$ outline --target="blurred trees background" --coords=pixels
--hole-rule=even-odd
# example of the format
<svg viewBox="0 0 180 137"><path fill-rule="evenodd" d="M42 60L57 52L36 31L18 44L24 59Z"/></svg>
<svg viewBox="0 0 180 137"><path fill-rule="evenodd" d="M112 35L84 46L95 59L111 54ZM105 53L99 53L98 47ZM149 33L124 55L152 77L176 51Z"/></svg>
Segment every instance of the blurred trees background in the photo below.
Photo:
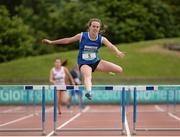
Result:
<svg viewBox="0 0 180 137"><path fill-rule="evenodd" d="M78 44L71 46L48 46L40 44L43 38L55 39L72 36L82 31L86 31L86 24L90 18L96 17L101 19L105 26L105 31L104 35L113 43L131 42L138 41L172 37L180 37L180 1L178 0L129 0L96 0L92 1L82 0L1 0L0 3L0 62L10 61L11 60L22 57L39 55L75 49L78 48Z"/></svg>

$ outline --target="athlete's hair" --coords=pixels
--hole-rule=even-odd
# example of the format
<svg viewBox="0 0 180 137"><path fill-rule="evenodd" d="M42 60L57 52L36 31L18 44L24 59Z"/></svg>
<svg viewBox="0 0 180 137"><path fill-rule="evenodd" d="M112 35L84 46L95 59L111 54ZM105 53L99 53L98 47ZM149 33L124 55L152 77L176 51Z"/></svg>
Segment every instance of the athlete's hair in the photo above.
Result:
<svg viewBox="0 0 180 137"><path fill-rule="evenodd" d="M57 58L56 57L55 62L58 61L56 62L61 62L61 59Z"/></svg>
<svg viewBox="0 0 180 137"><path fill-rule="evenodd" d="M66 66L68 64L68 60L66 59L62 60L58 58L56 58L55 61L56 64L56 61L61 63L61 66Z"/></svg>
<svg viewBox="0 0 180 137"><path fill-rule="evenodd" d="M91 27L92 22L95 22L93 21L98 22L100 23L100 33L102 33L106 30L104 30L104 25L100 19L96 18L91 18L86 25L86 26L88 32L90 25Z"/></svg>
<svg viewBox="0 0 180 137"><path fill-rule="evenodd" d="M61 64L62 66L66 66L68 64L68 60L66 59L62 61Z"/></svg>

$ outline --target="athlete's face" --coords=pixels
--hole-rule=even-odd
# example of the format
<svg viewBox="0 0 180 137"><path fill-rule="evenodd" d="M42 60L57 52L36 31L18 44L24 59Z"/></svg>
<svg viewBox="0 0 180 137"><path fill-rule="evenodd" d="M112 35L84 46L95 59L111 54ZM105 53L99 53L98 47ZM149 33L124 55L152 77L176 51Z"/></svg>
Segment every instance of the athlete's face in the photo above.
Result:
<svg viewBox="0 0 180 137"><path fill-rule="evenodd" d="M57 59L56 61L55 59L55 66L56 68L60 68L61 66L61 60Z"/></svg>
<svg viewBox="0 0 180 137"><path fill-rule="evenodd" d="M96 21L91 22L91 25L89 27L89 32L94 34L98 34L100 30L100 23Z"/></svg>

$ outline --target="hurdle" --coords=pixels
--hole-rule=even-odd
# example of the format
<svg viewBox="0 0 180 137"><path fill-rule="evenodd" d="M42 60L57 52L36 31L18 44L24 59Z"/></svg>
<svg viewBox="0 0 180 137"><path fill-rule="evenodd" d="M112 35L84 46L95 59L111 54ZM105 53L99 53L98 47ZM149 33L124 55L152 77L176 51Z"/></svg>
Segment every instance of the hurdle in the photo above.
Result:
<svg viewBox="0 0 180 137"><path fill-rule="evenodd" d="M173 100L170 102L170 97L169 99L170 94L170 90L168 89L164 89L163 87L164 92L166 92L166 101L165 99L166 105L166 110L162 111L163 110L137 110L137 112L148 113L156 113L154 112L159 113L165 113L166 111L166 113L170 112L169 109L170 111L169 107L170 109L170 104L171 102L173 105L173 110L174 112L172 113L180 112L180 110L179 112L176 108L177 102L177 97L176 99L177 95L176 90L172 90L173 92ZM129 101L126 96L125 100L126 98L125 103L126 101L127 112L129 112L128 109L129 105ZM127 93L131 92L130 88L128 91L130 92L124 92ZM133 89L132 90L133 92Z"/></svg>
<svg viewBox="0 0 180 137"><path fill-rule="evenodd" d="M179 112L180 112L180 110L177 109L177 96L178 98L177 91L180 95L180 89L177 90L173 89L174 98L173 99L173 106L174 112L173 113L175 114Z"/></svg>
<svg viewBox="0 0 180 137"><path fill-rule="evenodd" d="M29 111L27 111L29 106L28 107L29 101L29 92L24 91L22 92L26 94L23 95L25 95L23 99L25 99L21 102L24 103L25 109L22 110L21 107L16 107L3 111L0 110L0 114L17 114L15 115L20 114L25 114ZM1 97L3 93L8 94L8 97L9 99L15 97L11 94L14 93L12 90L15 86L16 90L20 90L24 89L23 86L19 85L0 85L0 91ZM3 101L2 102L3 98L1 101L1 98L0 97L0 101L3 105ZM7 104L9 104L9 102L7 103L5 100L4 103ZM7 96L6 97L7 99Z"/></svg>
<svg viewBox="0 0 180 137"><path fill-rule="evenodd" d="M29 103L29 95L30 97L29 92L30 94L29 89L25 89L26 93L26 101L25 99L26 103L25 101L26 105L25 103L26 107L26 113L28 113ZM33 90L33 113L35 116L36 112L35 114L36 107L36 103L35 99L36 101L35 90ZM31 88L30 90L32 90Z"/></svg>
<svg viewBox="0 0 180 137"><path fill-rule="evenodd" d="M20 86L26 91L37 90L41 90L42 92L42 110L41 108L42 112L42 121L41 125L42 124L41 128L4 128L0 129L0 132L42 132L43 136L45 133L45 90L48 89L48 86L44 86L34 85L36 86L28 85L23 85L25 86ZM34 102L33 103L34 105Z"/></svg>
<svg viewBox="0 0 180 137"><path fill-rule="evenodd" d="M122 131L122 134L126 133L125 132L125 100L124 102L125 94L125 87L121 86L103 85L94 85L92 88L92 90L107 90L120 91L122 93L120 97L120 103L122 107L122 111L120 106L121 117L122 127L120 128L63 128L59 129L56 127L57 115L56 103L57 99L56 98L57 90L77 90L79 89L84 90L84 86L76 86L68 85L64 85L58 86L60 85L56 85L54 86L49 87L53 90L54 90L54 134L56 134L56 132L61 131L67 131L65 132L70 131L68 132L73 131Z"/></svg>
<svg viewBox="0 0 180 137"><path fill-rule="evenodd" d="M133 96L134 94L133 101L133 132L131 133L136 134L136 131L180 131L180 128L164 128L158 127L160 128L146 127L138 127L138 128L136 127L137 115L137 92L142 91L152 92L153 91L168 90L172 90L176 89L178 90L180 89L180 85L156 85L152 86L134 86L132 90L133 90ZM169 103L169 98L168 96L169 92L167 92L167 102L165 103ZM169 104L167 104L167 107L169 107ZM168 110L170 108L166 108L168 112Z"/></svg>
<svg viewBox="0 0 180 137"><path fill-rule="evenodd" d="M176 109L178 95L180 95L176 93L180 93L180 85L160 85L159 88L159 90L166 90L167 94L168 95L166 101L167 99L166 105L166 109L168 113L169 111L169 106L170 102L169 97L169 92L173 92L173 100L172 100L174 112L172 113L180 112L180 111Z"/></svg>

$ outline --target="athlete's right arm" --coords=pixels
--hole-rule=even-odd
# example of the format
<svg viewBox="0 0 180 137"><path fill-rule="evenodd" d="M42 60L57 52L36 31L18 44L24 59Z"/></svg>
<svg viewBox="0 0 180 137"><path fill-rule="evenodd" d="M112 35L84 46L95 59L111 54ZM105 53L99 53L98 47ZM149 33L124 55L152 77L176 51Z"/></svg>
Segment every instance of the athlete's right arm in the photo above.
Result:
<svg viewBox="0 0 180 137"><path fill-rule="evenodd" d="M44 39L43 38L42 43L47 44L68 44L73 43L79 41L80 41L81 34L80 33L72 37L59 39L57 40L52 40Z"/></svg>
<svg viewBox="0 0 180 137"><path fill-rule="evenodd" d="M55 84L55 81L53 79L52 68L50 72L49 79L50 83Z"/></svg>

